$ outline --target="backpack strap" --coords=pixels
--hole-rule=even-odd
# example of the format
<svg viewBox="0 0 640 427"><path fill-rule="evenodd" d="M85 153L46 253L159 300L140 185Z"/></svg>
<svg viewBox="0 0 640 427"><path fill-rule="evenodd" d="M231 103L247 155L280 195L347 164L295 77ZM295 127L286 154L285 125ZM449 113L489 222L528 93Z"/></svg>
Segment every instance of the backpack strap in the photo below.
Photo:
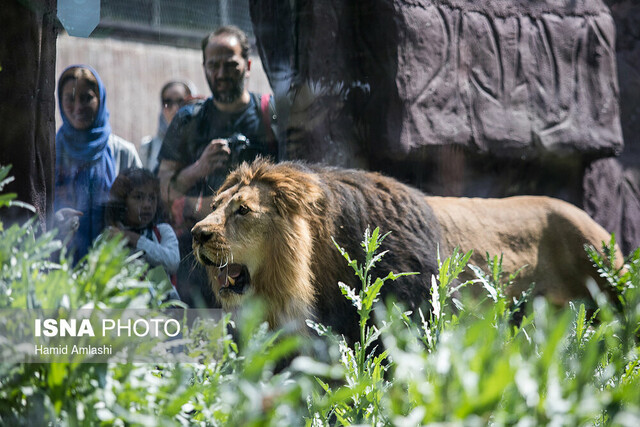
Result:
<svg viewBox="0 0 640 427"><path fill-rule="evenodd" d="M153 227L153 231L158 241L158 243L161 243L161 235L157 226L158 225L154 225Z"/></svg>
<svg viewBox="0 0 640 427"><path fill-rule="evenodd" d="M267 143L270 151L277 154L277 146L275 134L272 127L272 115L270 106L271 100L271 95L267 93L261 95L260 102L260 107L262 115L262 119L265 126L266 131L267 135Z"/></svg>

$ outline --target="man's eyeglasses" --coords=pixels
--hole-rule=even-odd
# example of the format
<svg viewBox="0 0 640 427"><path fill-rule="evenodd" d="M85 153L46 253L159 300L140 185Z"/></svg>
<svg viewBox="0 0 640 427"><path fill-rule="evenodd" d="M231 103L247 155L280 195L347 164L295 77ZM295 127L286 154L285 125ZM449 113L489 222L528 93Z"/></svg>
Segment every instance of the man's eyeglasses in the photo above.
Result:
<svg viewBox="0 0 640 427"><path fill-rule="evenodd" d="M180 107L184 105L185 100L181 98L179 99L164 99L162 100L164 108L169 108L175 105L176 106Z"/></svg>

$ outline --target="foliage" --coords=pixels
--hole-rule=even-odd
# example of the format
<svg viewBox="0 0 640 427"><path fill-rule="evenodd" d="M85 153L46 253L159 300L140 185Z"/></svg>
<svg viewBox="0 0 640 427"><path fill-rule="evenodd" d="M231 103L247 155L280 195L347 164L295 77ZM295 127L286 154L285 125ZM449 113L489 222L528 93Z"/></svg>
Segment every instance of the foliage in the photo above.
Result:
<svg viewBox="0 0 640 427"><path fill-rule="evenodd" d="M360 317L360 341L350 345L319 323L307 322L320 337L301 337L267 328L258 301L247 305L247 309L218 321L201 319L189 327L187 352L199 358L199 363L163 364L23 364L0 363L0 425L309 425L419 425L440 424L463 425L640 425L640 291L640 249L625 260L625 270L611 268L612 240L601 253L590 247L586 249L595 266L614 291L619 301L609 302L607 294L594 290L599 310L596 318L589 315L583 304L561 310L527 293L514 299L507 295L508 284L516 278L503 276L500 257L487 256L489 271L467 265L470 255L456 250L448 258L439 258L437 275L423 278L431 288L431 298L413 313L398 304L385 305L377 299L379 291L408 273L390 273L383 278L372 277L373 266L384 256L384 236L378 230L366 231L362 245L366 256L361 266L342 249L338 248L363 284L358 292L340 283L343 294L352 302ZM29 223L0 230L0 308L27 309L92 306L125 308L135 306L160 307L165 288L154 294L147 287L166 286L141 280L149 267L129 254L121 240L99 241L77 267L71 264L54 232L36 235ZM479 301L464 292L468 286L481 286L485 296ZM474 281L461 284L457 278L467 267L477 275Z"/></svg>
<svg viewBox="0 0 640 427"><path fill-rule="evenodd" d="M0 165L0 208L5 207L15 206L24 208L31 211L31 212L35 212L35 208L32 206L20 201L16 200L15 199L17 195L16 193L1 193L4 187L11 182L16 178L8 176L11 169L11 165L5 166ZM0 65L0 72L2 68Z"/></svg>
<svg viewBox="0 0 640 427"><path fill-rule="evenodd" d="M390 384L384 377L387 366L387 352L379 349L376 345L383 330L370 323L371 314L382 286L389 280L394 281L403 276L416 273L405 273L395 274L391 271L385 278L375 278L372 283L371 271L386 252L376 253L387 235L380 236L378 227L372 232L366 230L362 244L365 254L365 261L361 266L356 260L352 260L349 254L334 241L335 246L353 269L362 283L359 293L342 282L338 284L344 296L351 301L359 316L360 340L351 347L343 337L339 339L331 334L331 331L308 319L308 325L321 335L332 338L334 344L338 346L341 355L340 361L344 369L345 384L335 390L327 383L318 378L318 382L326 394L324 400L333 403L317 407L311 406L311 410L317 410L313 415L314 420L326 420L334 417L339 424L347 425L364 423L378 424L387 422L381 403Z"/></svg>

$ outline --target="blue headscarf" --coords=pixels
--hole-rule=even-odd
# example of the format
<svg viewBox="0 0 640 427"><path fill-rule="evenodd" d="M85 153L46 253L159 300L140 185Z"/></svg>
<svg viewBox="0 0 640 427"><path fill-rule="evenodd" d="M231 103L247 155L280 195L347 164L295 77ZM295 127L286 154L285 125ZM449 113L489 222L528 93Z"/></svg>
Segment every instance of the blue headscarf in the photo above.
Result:
<svg viewBox="0 0 640 427"><path fill-rule="evenodd" d="M84 130L77 130L71 124L65 114L62 105L62 88L58 82L58 106L63 123L56 135L56 161L55 210L68 207L84 212L71 244L76 261L86 254L94 238L102 232L104 227L104 207L108 197L109 190L117 174L113 154L107 143L111 133L109 121L109 111L106 105L106 90L100 77L94 69L86 65L72 65L64 70L62 74L72 68L86 68L97 78L99 92L99 108L91 128Z"/></svg>

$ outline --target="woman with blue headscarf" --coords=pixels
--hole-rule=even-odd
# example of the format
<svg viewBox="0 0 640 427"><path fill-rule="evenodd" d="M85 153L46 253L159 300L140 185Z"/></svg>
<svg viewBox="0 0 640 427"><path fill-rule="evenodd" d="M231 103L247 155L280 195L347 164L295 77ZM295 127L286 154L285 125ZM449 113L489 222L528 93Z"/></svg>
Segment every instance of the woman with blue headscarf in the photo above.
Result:
<svg viewBox="0 0 640 427"><path fill-rule="evenodd" d="M105 88L97 72L87 65L73 65L64 70L58 81L58 102L63 123L56 135L56 169L54 206L56 211L56 223L63 233L70 231L70 247L74 254L74 260L78 261L86 254L92 242L104 229L104 209L111 186L119 172L132 166L141 167L141 162L133 144L113 134L110 127Z"/></svg>

